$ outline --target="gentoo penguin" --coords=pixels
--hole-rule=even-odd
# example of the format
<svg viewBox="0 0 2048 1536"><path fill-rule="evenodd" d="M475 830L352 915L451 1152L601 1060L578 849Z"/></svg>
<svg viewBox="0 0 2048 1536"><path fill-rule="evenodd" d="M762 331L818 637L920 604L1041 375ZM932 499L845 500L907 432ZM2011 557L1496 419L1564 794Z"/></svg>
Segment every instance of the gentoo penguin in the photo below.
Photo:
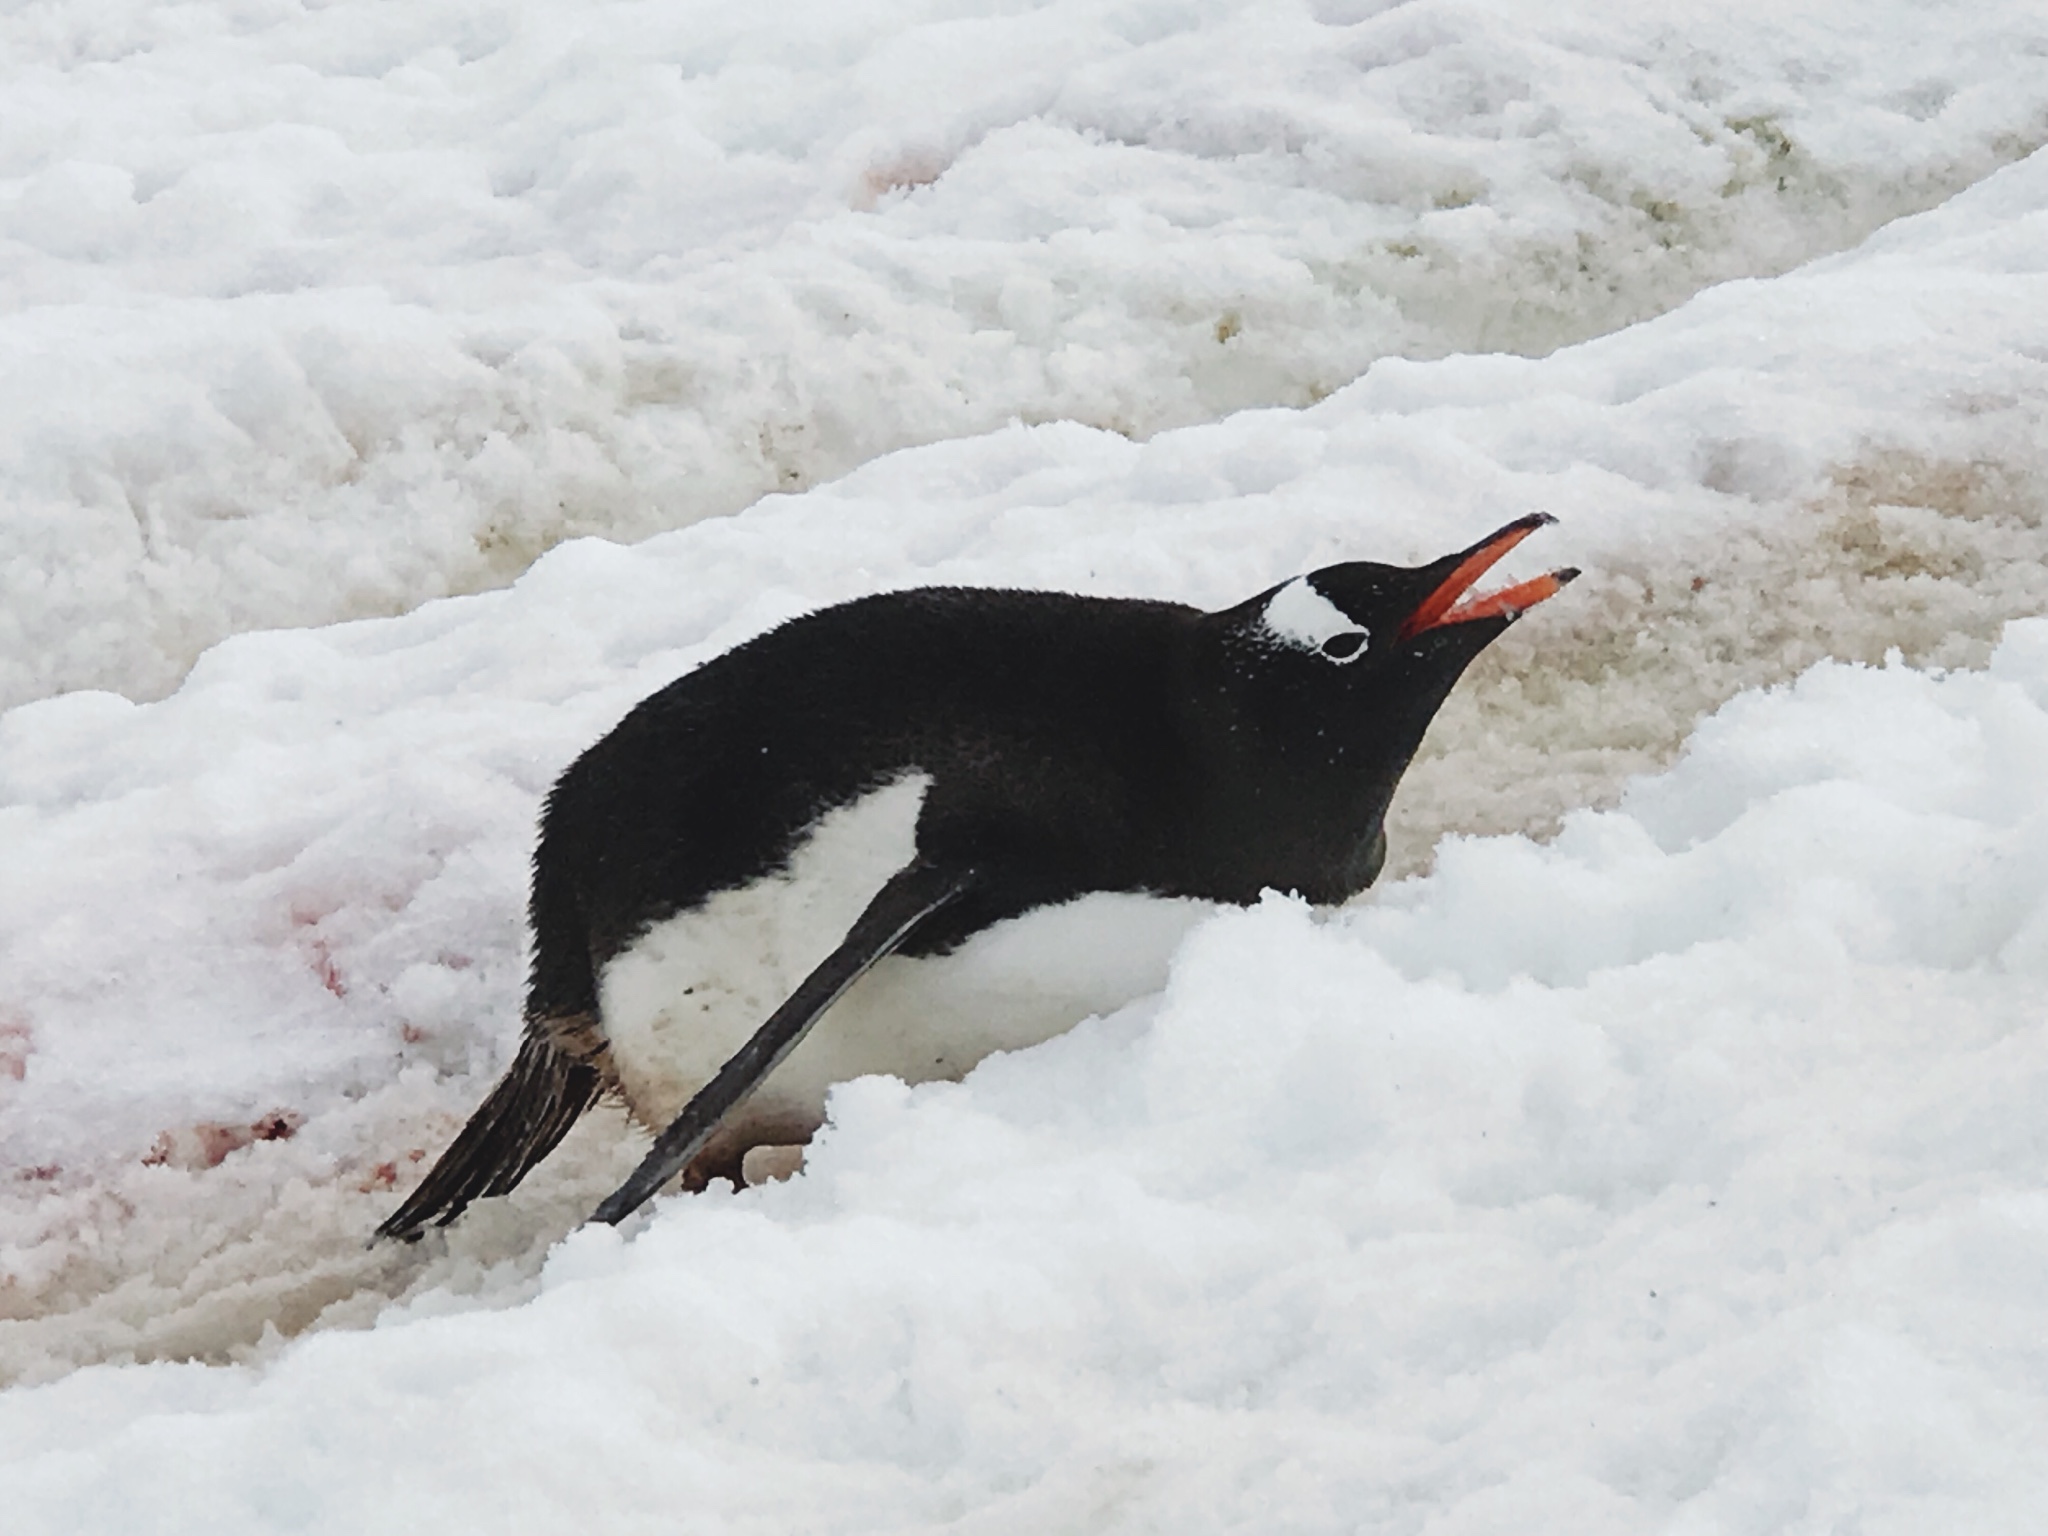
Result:
<svg viewBox="0 0 2048 1536"><path fill-rule="evenodd" d="M1355 561L1300 575L1226 610L1038 591L926 588L857 599L789 622L712 660L648 698L559 777L543 812L529 905L534 952L517 1059L442 1158L378 1233L407 1238L519 1183L600 1095L614 1093L660 1136L638 1170L595 1214L617 1223L680 1171L691 1187L736 1172L750 1146L802 1142L819 1126L829 1085L871 1071L917 1080L960 1075L991 1051L1032 1044L1160 984L1162 954L1208 903L1253 903L1269 887L1332 905L1368 887L1385 859L1383 816L1426 728L1465 667L1512 622L1579 573L1562 569L1481 597L1471 591L1485 571L1550 518L1538 513L1418 569Z"/></svg>

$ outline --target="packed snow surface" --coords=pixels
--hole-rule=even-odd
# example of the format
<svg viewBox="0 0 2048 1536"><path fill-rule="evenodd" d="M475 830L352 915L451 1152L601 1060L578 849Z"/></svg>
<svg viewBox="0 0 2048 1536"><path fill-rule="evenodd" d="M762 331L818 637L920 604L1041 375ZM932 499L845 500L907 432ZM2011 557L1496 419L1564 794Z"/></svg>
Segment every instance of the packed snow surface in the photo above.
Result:
<svg viewBox="0 0 2048 1536"><path fill-rule="evenodd" d="M7 46L69 62L1 96L5 537L29 541L9 566L15 697L93 676L138 698L169 686L205 639L246 623L401 607L507 576L582 527L639 532L866 460L876 449L994 426L633 545L574 539L504 589L208 649L173 694L142 703L73 691L0 715L0 1526L15 1532L497 1530L2033 1532L2048 1495L2048 21L2034 8L1019 7L1003 15L852 6L804 11L49 5L0 20ZM523 966L521 910L533 817L553 775L639 698L706 657L818 605L921 583L1036 585L1224 605L1341 557L1432 557L1540 508L1560 518L1502 576L1573 563L1588 573L1485 655L1446 708L1396 804L1386 882L1334 913L1276 894L1205 922L1180 946L1161 992L953 1084L846 1084L796 1178L658 1202L623 1232L574 1229L643 1145L616 1114L596 1114L514 1195L411 1247L363 1244L509 1059ZM1414 243L1415 288L1316 253ZM811 457L780 458L758 423L786 406ZM1727 180L1745 143L1780 161Z"/></svg>
<svg viewBox="0 0 2048 1536"><path fill-rule="evenodd" d="M639 537L839 474L893 447L1063 418L1140 437L1253 404L1306 405L1356 378L1375 358L1500 349L1536 355L1667 309L1709 282L1782 270L1941 200L2048 141L2048 11L2036 0L1733 0L1713 6L1517 0L804 0L764 7L701 0L339 0L45 0L0 19L0 703L86 686L156 697L228 632L397 612L439 595L500 585L565 536Z"/></svg>

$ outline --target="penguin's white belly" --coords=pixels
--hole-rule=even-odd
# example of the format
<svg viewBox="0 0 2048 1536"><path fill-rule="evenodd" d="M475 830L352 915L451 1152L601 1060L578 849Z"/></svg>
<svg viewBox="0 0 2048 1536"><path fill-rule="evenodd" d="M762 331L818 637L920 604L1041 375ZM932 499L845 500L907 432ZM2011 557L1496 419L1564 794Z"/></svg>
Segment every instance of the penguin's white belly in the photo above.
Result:
<svg viewBox="0 0 2048 1536"><path fill-rule="evenodd" d="M1032 1045L1163 986L1171 954L1188 928L1215 909L1202 902L1100 892L992 926L941 957L884 959L838 1000L735 1117L737 1130L772 1140L801 1139L820 1122L830 1085L867 1073L888 1073L912 1082L959 1076L991 1052ZM666 1124L838 944L880 887L915 855L915 824L930 779L913 774L822 817L782 872L660 923L606 965L599 980L603 1025L626 1099L638 1117L655 1128Z"/></svg>

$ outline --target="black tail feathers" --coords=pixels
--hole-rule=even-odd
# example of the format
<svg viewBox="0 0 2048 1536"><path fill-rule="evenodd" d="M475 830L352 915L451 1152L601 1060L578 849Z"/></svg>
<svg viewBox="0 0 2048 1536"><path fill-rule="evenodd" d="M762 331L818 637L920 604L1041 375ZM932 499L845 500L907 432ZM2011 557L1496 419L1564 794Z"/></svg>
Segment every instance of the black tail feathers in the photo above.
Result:
<svg viewBox="0 0 2048 1536"><path fill-rule="evenodd" d="M473 1201L510 1192L554 1148L581 1114L593 1104L605 1087L599 1068L588 1060L579 1060L555 1042L561 1020L529 1025L515 1061L443 1155L399 1209L377 1228L377 1237L414 1240L427 1224L448 1225Z"/></svg>

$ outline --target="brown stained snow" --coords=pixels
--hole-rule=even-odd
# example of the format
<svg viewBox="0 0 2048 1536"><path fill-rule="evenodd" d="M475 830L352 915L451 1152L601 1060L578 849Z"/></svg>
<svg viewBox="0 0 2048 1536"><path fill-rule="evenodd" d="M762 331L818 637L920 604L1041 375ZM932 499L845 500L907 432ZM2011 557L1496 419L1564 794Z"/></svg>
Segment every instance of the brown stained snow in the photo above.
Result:
<svg viewBox="0 0 2048 1536"><path fill-rule="evenodd" d="M1571 808L1612 803L1626 780L1668 764L1698 721L1743 690L1786 683L1823 658L1881 665L1891 651L1915 667L1972 668L1985 664L2006 620L2048 612L2048 453L1942 461L1890 449L1873 449L1867 457L1835 467L1826 493L1754 533L1735 532L1707 559L1690 543L1683 558L1650 552L1592 571L1483 654L1439 716L1393 807L1387 879L1426 869L1437 840L1448 832L1549 834Z"/></svg>
<svg viewBox="0 0 2048 1536"><path fill-rule="evenodd" d="M12 1007L0 1006L0 1077L19 1082L26 1079L27 1066L33 1047L33 1030L27 1015Z"/></svg>

